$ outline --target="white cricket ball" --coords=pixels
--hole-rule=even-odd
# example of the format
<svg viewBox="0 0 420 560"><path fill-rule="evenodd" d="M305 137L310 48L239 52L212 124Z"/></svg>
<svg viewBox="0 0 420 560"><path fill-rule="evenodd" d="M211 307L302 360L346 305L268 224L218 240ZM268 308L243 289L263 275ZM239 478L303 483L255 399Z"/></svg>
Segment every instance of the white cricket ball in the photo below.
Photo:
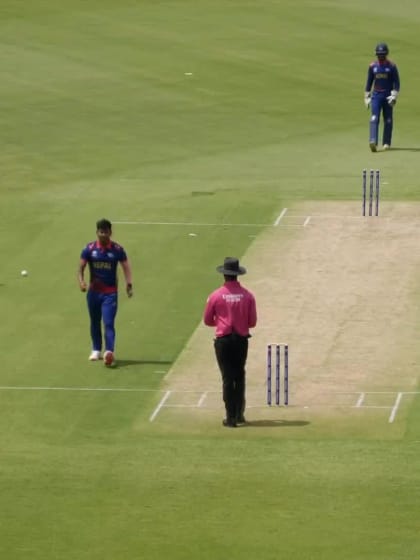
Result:
<svg viewBox="0 0 420 560"><path fill-rule="evenodd" d="M26 277L28 274L29 273L25 270L22 270L21 272L21 276Z"/></svg>

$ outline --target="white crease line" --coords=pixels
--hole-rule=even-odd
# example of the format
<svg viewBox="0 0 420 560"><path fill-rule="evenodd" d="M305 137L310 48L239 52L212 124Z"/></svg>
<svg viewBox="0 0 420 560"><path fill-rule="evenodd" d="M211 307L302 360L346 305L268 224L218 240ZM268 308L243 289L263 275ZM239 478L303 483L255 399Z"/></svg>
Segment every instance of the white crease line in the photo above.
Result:
<svg viewBox="0 0 420 560"><path fill-rule="evenodd" d="M309 223L311 219L311 216L307 216L303 224L303 227L306 227Z"/></svg>
<svg viewBox="0 0 420 560"><path fill-rule="evenodd" d="M113 388L91 387L59 387L37 386L0 386L0 391L62 391L85 392L155 392L155 389L129 388Z"/></svg>
<svg viewBox="0 0 420 560"><path fill-rule="evenodd" d="M125 225L134 225L157 226L170 226L213 227L267 227L273 224L251 223L207 223L185 222L170 222L136 221L113 221L114 224Z"/></svg>
<svg viewBox="0 0 420 560"><path fill-rule="evenodd" d="M0 386L0 391L53 391L76 392L159 392L164 392L164 389L137 388L111 387L107 388L101 387L64 387L42 386ZM191 394L201 394L199 390L176 389L171 391L172 393ZM207 391L208 394L211 391Z"/></svg>
<svg viewBox="0 0 420 560"><path fill-rule="evenodd" d="M263 227L278 226L289 209L284 208L273 224L265 223L219 223L177 222L155 221L127 220L112 220L114 224L123 225L156 226L211 227ZM288 214L288 219L303 219L307 221L315 219L329 220L327 219L355 220L366 221L366 217L362 216L342 215L325 214L299 215ZM403 220L407 225L420 226L419 218L416 218L412 221L408 221L407 217L380 216L381 221L393 221L400 222ZM299 224L293 225L283 225L283 227L303 227Z"/></svg>
<svg viewBox="0 0 420 560"><path fill-rule="evenodd" d="M335 404L327 403L320 404L312 403L305 405L301 403L300 404L286 405L282 404L273 406L271 408L265 404L257 405L247 404L247 408L251 409L272 410L280 409L285 410L289 409L293 410L304 409L345 409L354 410L356 407L360 410L369 409L373 409L388 410L392 407L388 406L384 406L366 405L359 407L354 406L356 405L348 405L336 403Z"/></svg>
<svg viewBox="0 0 420 560"><path fill-rule="evenodd" d="M312 214L311 217L317 219L327 220L330 219L353 220L365 221L367 216L357 215L351 215L329 214ZM380 222L381 221L393 221L400 222L404 221L404 224L409 225L415 226L420 225L420 216L381 216L377 216L381 218ZM307 216L298 214L289 214L288 219L296 218L297 219L303 219Z"/></svg>
<svg viewBox="0 0 420 560"><path fill-rule="evenodd" d="M152 414L149 419L150 422L153 422L155 418L169 397L171 393L171 391L167 391Z"/></svg>
<svg viewBox="0 0 420 560"><path fill-rule="evenodd" d="M276 227L278 226L282 219L285 215L286 214L288 209L287 208L283 208L282 212L280 214L276 219L273 225Z"/></svg>
<svg viewBox="0 0 420 560"><path fill-rule="evenodd" d="M280 222L286 213L288 208L284 208L282 212L272 224L264 223L207 223L185 222L164 222L142 221L117 221L113 220L113 223L119 225L128 225L151 226L170 226L193 227L254 227L263 228L280 226L284 228L301 228L303 224L280 224Z"/></svg>
<svg viewBox="0 0 420 560"><path fill-rule="evenodd" d="M365 393L361 393L357 401L355 406L357 407L361 407L364 401L365 395Z"/></svg>
<svg viewBox="0 0 420 560"><path fill-rule="evenodd" d="M393 423L395 419L399 406L403 396L403 393L399 392L401 393L398 393L396 400L391 412L389 419L389 423Z"/></svg>
<svg viewBox="0 0 420 560"><path fill-rule="evenodd" d="M197 406L200 407L201 407L205 400L206 400L207 396L207 392L206 392L202 394L198 402Z"/></svg>
<svg viewBox="0 0 420 560"><path fill-rule="evenodd" d="M73 386L75 387L65 386L60 387L58 386L0 386L0 391L56 391L105 392L165 392L168 390L156 388L104 387L83 387ZM410 395L420 395L420 391L398 391L364 391L363 395L389 395L393 394ZM181 388L171 390L172 393L191 394L198 394L202 395L202 391ZM362 391L339 391L327 394L334 396L337 395L360 395ZM206 390L205 394L219 394L221 390ZM275 344L283 344L281 343L272 343Z"/></svg>

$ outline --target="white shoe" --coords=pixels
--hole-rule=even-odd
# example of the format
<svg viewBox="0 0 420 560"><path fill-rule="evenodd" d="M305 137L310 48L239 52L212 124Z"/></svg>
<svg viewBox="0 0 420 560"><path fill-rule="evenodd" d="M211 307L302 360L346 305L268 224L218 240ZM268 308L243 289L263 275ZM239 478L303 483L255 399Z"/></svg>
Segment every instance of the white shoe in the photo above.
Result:
<svg viewBox="0 0 420 560"><path fill-rule="evenodd" d="M390 150L390 145L388 144L384 144L383 146L383 150Z"/></svg>
<svg viewBox="0 0 420 560"><path fill-rule="evenodd" d="M94 350L93 350L89 356L89 361L97 361L101 359L100 351Z"/></svg>
<svg viewBox="0 0 420 560"><path fill-rule="evenodd" d="M376 152L377 150L377 146L375 142L371 141L369 144L370 148L372 152Z"/></svg>
<svg viewBox="0 0 420 560"><path fill-rule="evenodd" d="M113 367L115 364L114 353L111 351L105 351L103 357L104 365L108 367Z"/></svg>

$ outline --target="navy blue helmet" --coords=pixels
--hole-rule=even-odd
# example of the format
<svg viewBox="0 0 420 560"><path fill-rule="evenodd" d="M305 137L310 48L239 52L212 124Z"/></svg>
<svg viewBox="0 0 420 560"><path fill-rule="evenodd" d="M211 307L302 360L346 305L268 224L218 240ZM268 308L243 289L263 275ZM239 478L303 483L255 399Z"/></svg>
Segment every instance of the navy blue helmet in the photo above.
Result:
<svg viewBox="0 0 420 560"><path fill-rule="evenodd" d="M376 46L375 50L375 54L378 56L387 56L389 53L388 45L385 43L380 43Z"/></svg>

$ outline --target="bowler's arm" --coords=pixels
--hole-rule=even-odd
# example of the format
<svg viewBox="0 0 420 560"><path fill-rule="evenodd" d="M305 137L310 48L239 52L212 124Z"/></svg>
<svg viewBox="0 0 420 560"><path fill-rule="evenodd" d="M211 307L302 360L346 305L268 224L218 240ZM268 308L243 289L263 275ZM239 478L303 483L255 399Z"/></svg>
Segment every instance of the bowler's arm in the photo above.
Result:
<svg viewBox="0 0 420 560"><path fill-rule="evenodd" d="M80 259L79 264L78 271L77 275L80 289L82 292L86 292L87 288L87 285L84 279L84 272L86 267L87 261L84 259Z"/></svg>
<svg viewBox="0 0 420 560"><path fill-rule="evenodd" d="M128 297L132 297L133 293L132 276L131 266L129 261L128 259L124 261L121 261L121 265L124 273L126 285L126 290Z"/></svg>

